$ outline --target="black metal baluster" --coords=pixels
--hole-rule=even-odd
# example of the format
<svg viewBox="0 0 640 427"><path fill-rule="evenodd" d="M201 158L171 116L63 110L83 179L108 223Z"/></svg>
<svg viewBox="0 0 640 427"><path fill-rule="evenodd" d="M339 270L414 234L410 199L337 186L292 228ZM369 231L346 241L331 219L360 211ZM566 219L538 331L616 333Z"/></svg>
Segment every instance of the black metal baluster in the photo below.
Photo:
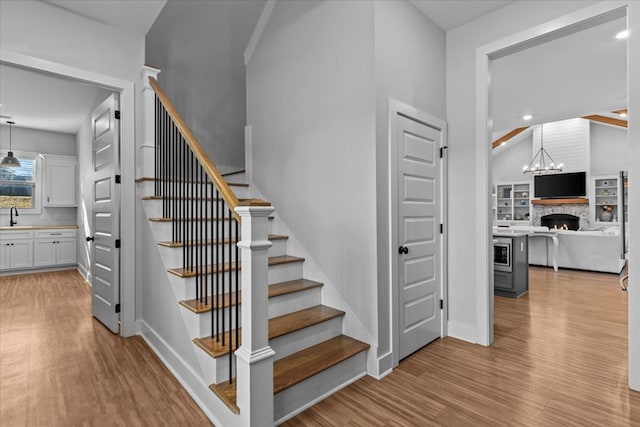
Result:
<svg viewBox="0 0 640 427"><path fill-rule="evenodd" d="M205 201L202 185L202 176L203 168L200 166L198 169L198 192L200 199L198 204L199 208L198 234L198 243L197 250L199 262L202 271L201 275L200 284L200 290L201 302L204 300L203 291L204 286L203 283L206 276L206 269L204 269L204 265L202 257L203 252L202 249L202 237L203 223L202 214Z"/></svg>
<svg viewBox="0 0 640 427"><path fill-rule="evenodd" d="M225 255L224 244L221 244L221 270L220 268L221 284L222 289L221 291L223 297L226 292L225 287L225 276L224 272L225 268ZM225 317L223 312L222 317L222 345L225 346ZM223 222L221 229L222 231L220 237L223 241L225 236L224 224ZM225 209L222 209L223 214ZM224 309L224 303L223 306Z"/></svg>
<svg viewBox="0 0 640 427"><path fill-rule="evenodd" d="M159 149L158 145L159 137L159 121L160 123L159 114L160 111L159 100L156 94L155 99L155 133L154 137L155 139L154 162L154 195L158 197L159 191L158 171L159 153Z"/></svg>
<svg viewBox="0 0 640 427"><path fill-rule="evenodd" d="M230 267L228 271L229 281L229 299L231 303L232 281L234 272L231 267L232 263L232 225L233 219L232 212L229 208L228 213L229 213L228 232L228 242L227 246L229 253L229 261ZM233 311L234 307L230 304L228 313L229 319L229 327L230 331L229 338L229 350L228 354L229 366L229 384L233 382L232 368L233 356L233 342L232 337L233 323L232 325L233 317ZM239 269L238 268L237 258L235 264L235 270ZM238 308L236 305L235 309L237 313ZM237 322L235 330L237 331Z"/></svg>
<svg viewBox="0 0 640 427"><path fill-rule="evenodd" d="M182 175L181 173L182 185L183 191L181 195L182 236L183 248L183 269L186 269L187 265L187 255L186 240L188 221L189 220L187 212L187 192L188 188L186 187L187 169L187 146L186 141L182 138L182 158L181 162L182 166Z"/></svg>
<svg viewBox="0 0 640 427"><path fill-rule="evenodd" d="M219 302L220 294L220 277L217 272L220 266L220 245L216 245L216 267L215 271L216 283L216 302L217 306L216 317L216 341L220 341L220 331L221 319L220 300ZM221 222L220 217L220 207L218 199L219 197L219 192L216 187L215 198L216 215L215 213L216 239L218 240L221 238L220 227Z"/></svg>
<svg viewBox="0 0 640 427"><path fill-rule="evenodd" d="M240 266L239 249L238 245L237 245L240 240L239 231L239 223L236 219L235 224L235 257L236 261L235 282L235 295L236 317L235 345L235 349L239 348L239 338L240 322L239 313L240 305L240 286L239 282L240 278L240 270L238 267Z"/></svg>
<svg viewBox="0 0 640 427"><path fill-rule="evenodd" d="M170 184L172 197L171 202L172 231L172 242L177 242L176 228L177 230L176 213L177 202L178 204L177 196L177 192L175 174L175 170L176 166L175 162L176 154L176 134L177 130L176 126L172 122L171 131L171 153L170 157L171 173L171 180Z"/></svg>
<svg viewBox="0 0 640 427"><path fill-rule="evenodd" d="M214 250L215 252L215 238L214 233L215 227L213 221L210 225L210 238L212 243L210 255L210 264L212 267L212 272L215 267ZM210 292L211 298L211 303L212 310L216 310L216 304L214 298L217 298L214 287L215 278L215 274L213 271L211 278L211 288ZM211 318L211 333L214 337L214 329L215 311L212 311ZM211 181L209 184L212 203L215 203L214 192L214 186ZM210 208L209 217L213 217L214 205L211 203Z"/></svg>

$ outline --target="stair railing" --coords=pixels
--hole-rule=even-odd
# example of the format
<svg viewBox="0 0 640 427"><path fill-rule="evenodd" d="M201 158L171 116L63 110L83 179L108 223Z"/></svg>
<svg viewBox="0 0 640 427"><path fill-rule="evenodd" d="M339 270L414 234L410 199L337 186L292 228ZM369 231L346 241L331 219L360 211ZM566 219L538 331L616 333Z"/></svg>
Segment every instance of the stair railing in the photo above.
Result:
<svg viewBox="0 0 640 427"><path fill-rule="evenodd" d="M196 300L192 302L199 311L211 310L211 345L216 353L227 351L230 385L237 373L237 401L240 408L242 402L246 403L246 411L243 417L248 421L272 416L273 412L264 393L271 394L273 352L268 345L267 332L267 258L266 251L271 244L267 239L267 217L273 210L268 202L256 199L239 201L203 148L199 143L154 77L149 75L149 84L155 93L155 161L155 196L162 200L163 217L172 222L172 244L182 247L182 269L178 271L181 277L194 279ZM240 336L240 268L242 259L244 266L242 273L242 336ZM249 389L259 376L262 390ZM240 350L234 371L234 352L239 349L241 340L244 344ZM242 233L246 238L240 243L240 226L243 216ZM240 258L239 245L243 250ZM257 401L262 403L254 408Z"/></svg>

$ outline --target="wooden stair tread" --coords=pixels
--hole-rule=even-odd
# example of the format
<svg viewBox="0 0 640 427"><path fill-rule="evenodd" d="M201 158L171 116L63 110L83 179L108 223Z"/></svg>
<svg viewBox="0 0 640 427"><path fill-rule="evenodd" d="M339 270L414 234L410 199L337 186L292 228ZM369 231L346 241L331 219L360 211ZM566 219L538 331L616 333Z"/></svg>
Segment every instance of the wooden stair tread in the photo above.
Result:
<svg viewBox="0 0 640 427"><path fill-rule="evenodd" d="M336 337L300 351L288 356L274 362L274 377L273 381L274 393L275 395L325 370L330 368L351 357L369 348L369 344L354 339L344 335Z"/></svg>
<svg viewBox="0 0 640 427"><path fill-rule="evenodd" d="M241 262L232 262L228 263L202 266L197 266L194 271L189 269L181 268L174 268L167 270L170 273L182 278L195 277L197 272L203 271L207 274L214 274L222 272L234 271L237 269L241 269ZM287 255L282 255L280 256L269 257L268 261L268 265L271 266L299 262L303 262L304 258Z"/></svg>
<svg viewBox="0 0 640 427"><path fill-rule="evenodd" d="M236 243L237 239L224 238L226 239L218 239L214 241L210 240L202 241L194 241L188 242L187 246L191 247L192 246L213 245L225 244L232 243ZM158 245L165 247L174 248L180 248L184 247L184 242L159 241ZM279 240L287 240L289 236L271 234L267 237L270 241Z"/></svg>
<svg viewBox="0 0 640 427"><path fill-rule="evenodd" d="M227 381L226 381L217 385L215 384L210 385L209 387L223 402L234 414L239 414L240 411L236 403L236 385L235 381L231 384Z"/></svg>
<svg viewBox="0 0 640 427"><path fill-rule="evenodd" d="M240 170L235 171L231 172L223 173L220 175L224 177L238 174L244 173L246 172L245 169L242 169Z"/></svg>
<svg viewBox="0 0 640 427"><path fill-rule="evenodd" d="M195 218L178 218L177 221L206 221L227 221L230 219L227 215L226 217L216 218L218 217ZM152 217L147 220L154 222L171 222L175 219L171 217ZM273 221L274 217L273 216L269 216L268 219Z"/></svg>
<svg viewBox="0 0 640 427"><path fill-rule="evenodd" d="M272 298L316 288L324 286L322 283L304 279L298 279L290 281L277 283L269 285L268 290L268 297ZM212 307L207 300L201 301L197 299L179 301L179 303L184 307L197 314L211 311ZM230 294L225 294L219 297L219 302L218 306L222 308L226 308L234 304L235 298L235 291ZM241 304L241 292L238 299Z"/></svg>
<svg viewBox="0 0 640 427"><path fill-rule="evenodd" d="M175 180L160 180L153 177L146 176L135 178L135 182L150 182L148 181L155 182L156 180L160 181L171 182L175 182ZM249 187L249 184L247 183L227 182L227 185L231 186L242 187ZM183 182L191 184L192 183L200 183L205 184L210 182L202 181L192 181L194 180L184 181L180 180L179 182Z"/></svg>
<svg viewBox="0 0 640 427"><path fill-rule="evenodd" d="M327 306L318 305L313 307L269 319L268 326L268 338L271 340L279 337L344 315L344 312ZM227 355L229 351L229 339L233 340L231 344L235 344L235 330L224 332L224 337L225 345L222 345L222 338L218 341L213 337L195 338L193 342L211 356L215 358ZM241 345L241 328L239 334Z"/></svg>
<svg viewBox="0 0 640 427"><path fill-rule="evenodd" d="M365 343L344 335L340 335L305 349L274 362L273 373L273 395L277 394L311 377L344 361L357 354L370 348L369 344ZM236 404L237 400L236 383L235 378L232 384L226 381L217 385L213 384L210 388L234 413L239 414L239 409Z"/></svg>

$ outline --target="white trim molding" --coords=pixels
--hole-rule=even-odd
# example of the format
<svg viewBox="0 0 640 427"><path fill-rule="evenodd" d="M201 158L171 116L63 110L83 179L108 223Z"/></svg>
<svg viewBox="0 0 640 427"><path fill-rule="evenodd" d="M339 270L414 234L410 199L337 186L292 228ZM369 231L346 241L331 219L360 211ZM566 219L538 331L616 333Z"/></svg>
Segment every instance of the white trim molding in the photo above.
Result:
<svg viewBox="0 0 640 427"><path fill-rule="evenodd" d="M249 63L254 52L260 40L268 22L273 10L276 6L277 0L267 0L250 39L246 48L243 55L244 57L244 62L245 66Z"/></svg>

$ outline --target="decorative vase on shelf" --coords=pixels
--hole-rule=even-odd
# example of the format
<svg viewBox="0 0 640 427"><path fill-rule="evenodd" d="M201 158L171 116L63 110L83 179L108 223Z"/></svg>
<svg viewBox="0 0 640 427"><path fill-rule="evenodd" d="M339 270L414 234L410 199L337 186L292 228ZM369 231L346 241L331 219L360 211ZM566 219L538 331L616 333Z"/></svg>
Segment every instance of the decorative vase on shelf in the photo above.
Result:
<svg viewBox="0 0 640 427"><path fill-rule="evenodd" d="M602 212L600 217L602 222L610 222L612 219L612 213L608 211L603 211L605 212Z"/></svg>

